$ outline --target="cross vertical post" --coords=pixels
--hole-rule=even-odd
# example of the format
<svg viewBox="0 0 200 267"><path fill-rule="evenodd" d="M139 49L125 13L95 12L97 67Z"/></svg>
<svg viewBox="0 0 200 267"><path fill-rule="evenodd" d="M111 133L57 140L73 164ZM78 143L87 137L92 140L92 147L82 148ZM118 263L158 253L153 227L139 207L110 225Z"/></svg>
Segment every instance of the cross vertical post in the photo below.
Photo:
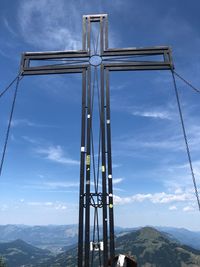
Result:
<svg viewBox="0 0 200 267"><path fill-rule="evenodd" d="M113 259L115 255L114 224L113 199L113 185L111 135L111 122L110 99L109 76L110 72L115 71L168 70L173 69L173 65L170 47L164 46L145 48L109 48L108 43L108 18L107 14L83 15L82 50L42 52L27 52L22 54L21 65L21 75L38 75L57 74L78 73L82 74L82 107L81 130L80 173L79 208L78 245L78 267L92 267L95 260L99 260L99 267L107 267L109 258ZM99 140L95 141L93 128L94 128L95 99L99 110ZM97 146L98 154L98 163L95 162L95 145ZM102 235L100 232L100 219L102 226ZM91 226L93 216L93 227ZM94 29L97 34L94 36ZM95 98L95 90L96 92L97 97Z"/></svg>

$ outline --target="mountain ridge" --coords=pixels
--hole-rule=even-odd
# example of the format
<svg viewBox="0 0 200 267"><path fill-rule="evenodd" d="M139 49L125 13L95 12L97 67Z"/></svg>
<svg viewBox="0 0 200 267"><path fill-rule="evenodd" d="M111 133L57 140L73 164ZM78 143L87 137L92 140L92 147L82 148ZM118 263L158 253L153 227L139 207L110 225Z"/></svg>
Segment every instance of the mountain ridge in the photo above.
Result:
<svg viewBox="0 0 200 267"><path fill-rule="evenodd" d="M135 231L129 234L122 236L117 239L116 246L117 247L116 251L120 253L127 253L127 250L130 255L135 256L140 267L147 266L152 266L166 267L171 266L176 267L191 266L195 267L200 266L200 251L194 249L187 246L183 246L175 241L171 241L164 233L150 227L145 227L138 231Z"/></svg>
<svg viewBox="0 0 200 267"><path fill-rule="evenodd" d="M33 246L20 239L18 239L13 241L4 243L0 243L0 256L3 256L4 260L5 258L7 263L9 267L19 267L23 266L26 267L39 266L42 262L53 258L53 256L51 252L50 251L41 249Z"/></svg>
<svg viewBox="0 0 200 267"><path fill-rule="evenodd" d="M200 267L200 251L190 247L171 240L168 236L154 228L150 227L145 227L128 233L126 233L116 238L116 254L120 253L134 256L138 263L138 266L143 267L167 267L171 266L176 267ZM76 267L77 263L77 246L75 246L66 251L55 256L53 256L51 252L37 248L19 239L12 242L0 243L0 255L4 257L9 265L9 267L32 267ZM98 259L96 255L94 258L94 263L93 267L98 267Z"/></svg>
<svg viewBox="0 0 200 267"><path fill-rule="evenodd" d="M54 253L59 253L63 251L63 248L72 246L78 242L78 227L76 224L66 225L36 225L32 226L26 225L21 225L9 224L7 225L0 225L0 242L7 242L12 241L17 239L21 239L30 244L37 247L50 250ZM200 249L200 231L193 231L183 228L166 227L158 226L153 226L153 228L157 229L168 235L169 238L176 240L184 244L191 246L196 249ZM141 227L125 228L119 227L115 227L115 232L116 236L124 235L124 234L141 229ZM151 225L146 227L152 227Z"/></svg>

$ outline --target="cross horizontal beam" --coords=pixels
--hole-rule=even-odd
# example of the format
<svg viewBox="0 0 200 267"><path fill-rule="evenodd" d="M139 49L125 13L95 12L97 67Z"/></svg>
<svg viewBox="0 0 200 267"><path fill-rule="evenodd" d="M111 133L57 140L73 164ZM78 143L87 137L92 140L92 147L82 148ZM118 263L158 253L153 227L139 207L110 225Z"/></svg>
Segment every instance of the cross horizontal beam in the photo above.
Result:
<svg viewBox="0 0 200 267"><path fill-rule="evenodd" d="M23 72L22 71L22 75L39 75L56 74L73 73L81 73L84 71L82 70L87 70L88 65L82 65L70 66L70 68L65 66L58 66L54 65L53 67L51 66L47 66L33 67L25 68Z"/></svg>
<svg viewBox="0 0 200 267"><path fill-rule="evenodd" d="M104 64L104 68L108 68L108 70L113 71L126 71L130 70L131 71L148 70L167 70L171 69L171 65L169 63L161 62L143 62L139 61L141 62L136 62L122 63L124 62L118 63L106 63Z"/></svg>
<svg viewBox="0 0 200 267"><path fill-rule="evenodd" d="M171 55L171 51L169 47L165 46L165 47L136 48L121 48L107 49L103 51L102 58L102 64L107 68L112 71L129 70L165 70L173 68L173 64ZM89 66L90 58L88 51L78 50L75 51L68 51L46 52L27 52L22 55L21 66L21 71L22 75L36 75L49 74L72 73L80 73ZM161 59L157 61L139 61L135 60L134 56L161 56ZM118 56L130 56L130 60L122 62L118 61ZM45 65L32 66L33 63L44 61L49 63ZM51 64L53 60L56 64ZM113 60L114 56L116 61Z"/></svg>
<svg viewBox="0 0 200 267"><path fill-rule="evenodd" d="M22 54L21 63L21 71L22 75L35 75L52 74L73 73L80 73L85 69L87 68L88 64L84 64L84 60L80 65L76 63L69 66L66 65L68 64L60 63L65 61L62 60L68 60L73 58L79 59L88 58L88 53L85 51L57 51L53 52L51 51L49 52L27 52ZM32 66L32 62L33 63L37 61L49 61L48 65L46 65ZM60 62L59 64L50 64L50 60L55 60Z"/></svg>
<svg viewBox="0 0 200 267"><path fill-rule="evenodd" d="M140 47L138 48L134 47L128 48L109 48L104 50L103 55L104 56L115 56L132 55L166 55L170 56L171 52L171 51L170 47L166 46L157 46L155 47L150 47L146 48Z"/></svg>

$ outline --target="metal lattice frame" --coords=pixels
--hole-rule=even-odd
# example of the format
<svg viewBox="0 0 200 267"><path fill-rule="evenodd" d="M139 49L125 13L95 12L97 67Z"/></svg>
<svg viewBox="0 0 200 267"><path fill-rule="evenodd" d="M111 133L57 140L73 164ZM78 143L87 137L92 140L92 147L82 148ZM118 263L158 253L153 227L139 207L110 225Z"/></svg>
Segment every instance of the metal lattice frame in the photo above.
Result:
<svg viewBox="0 0 200 267"><path fill-rule="evenodd" d="M115 71L168 70L173 69L170 47L133 48L108 48L108 21L107 14L83 16L83 37L82 50L72 51L44 52L28 52L23 54L21 62L21 75L63 74L61 73L82 73L82 116L81 139L80 178L79 220L78 260L78 267L87 267L92 266L91 259L91 250L95 250L99 251L99 255L100 266L106 267L108 263L108 258L114 258L115 254L114 232L113 196L112 173L111 136L110 113L110 100L109 77L110 71ZM92 75L96 76L93 78L97 80L98 72L100 77L100 118L100 141L101 147L100 151L101 157L101 172L102 186L96 188L94 192L92 191L91 182L92 175L91 170L91 164L92 136L91 132L92 126L92 97ZM101 213L103 230L103 243L100 241L98 233L95 240L91 243L91 209L95 209L94 216L94 227L98 225L98 214ZM92 50L92 28L94 24L98 27L99 36L96 41L96 48ZM92 61L95 55L100 62L93 64ZM141 57L145 60L136 60ZM91 73L94 68L94 74Z"/></svg>

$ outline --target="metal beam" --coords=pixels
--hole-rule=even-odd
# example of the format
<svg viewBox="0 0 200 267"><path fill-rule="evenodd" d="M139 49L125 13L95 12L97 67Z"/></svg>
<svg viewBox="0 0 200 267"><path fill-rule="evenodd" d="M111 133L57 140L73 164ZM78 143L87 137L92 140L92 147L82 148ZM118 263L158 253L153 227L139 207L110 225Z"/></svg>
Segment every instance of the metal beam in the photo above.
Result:
<svg viewBox="0 0 200 267"><path fill-rule="evenodd" d="M170 63L156 62L129 62L124 63L120 62L121 63L104 63L104 67L109 69L111 71L129 71L146 70L169 70L173 68Z"/></svg>
<svg viewBox="0 0 200 267"><path fill-rule="evenodd" d="M160 46L156 47L143 48L143 47L138 48L134 47L126 48L109 48L105 50L104 51L103 56L109 56L126 55L161 55L165 53L169 54L170 52L171 54L171 50L169 46Z"/></svg>

